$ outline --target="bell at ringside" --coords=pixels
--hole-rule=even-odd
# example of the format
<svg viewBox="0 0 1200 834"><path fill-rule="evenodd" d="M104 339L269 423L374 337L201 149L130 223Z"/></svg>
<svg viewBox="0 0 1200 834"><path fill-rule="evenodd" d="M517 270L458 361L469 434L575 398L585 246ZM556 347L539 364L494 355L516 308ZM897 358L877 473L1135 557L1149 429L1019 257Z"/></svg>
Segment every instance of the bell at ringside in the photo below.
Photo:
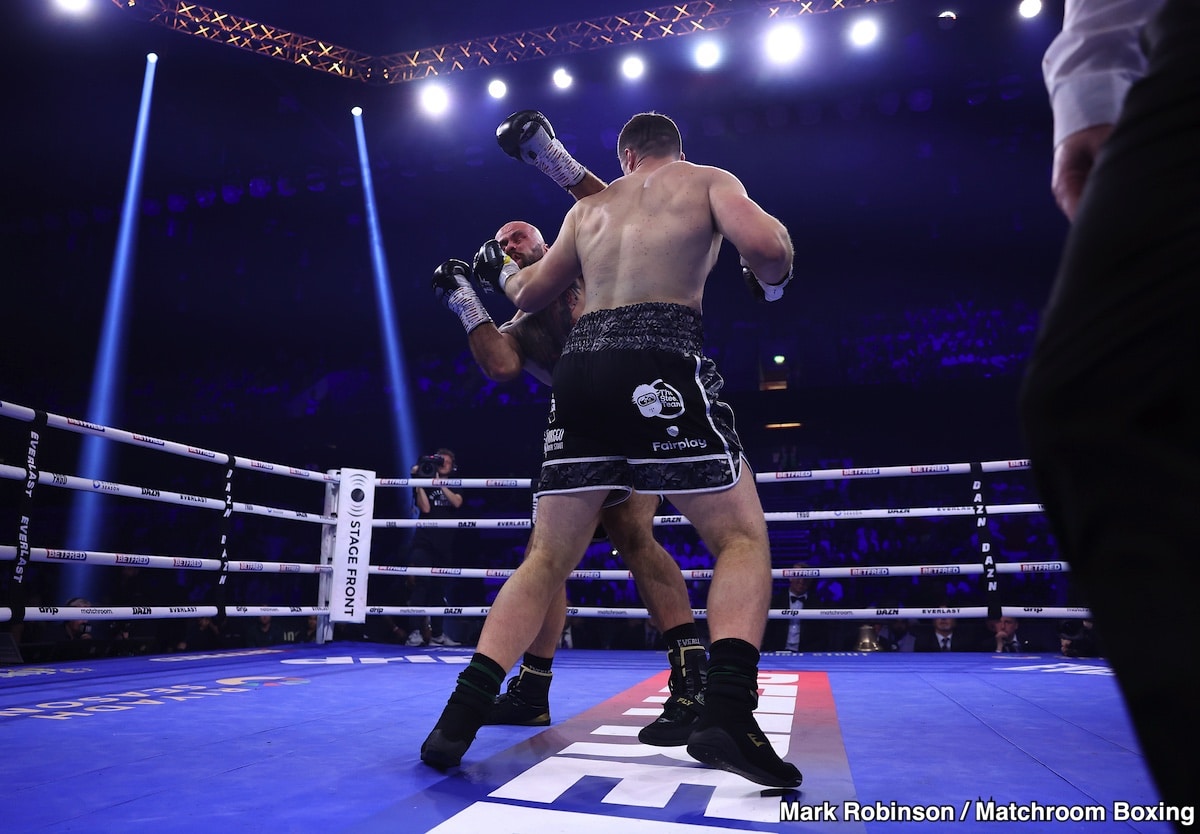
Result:
<svg viewBox="0 0 1200 834"><path fill-rule="evenodd" d="M858 639L856 645L856 651L865 652L879 651L880 648L874 628L870 624L865 624L859 627Z"/></svg>

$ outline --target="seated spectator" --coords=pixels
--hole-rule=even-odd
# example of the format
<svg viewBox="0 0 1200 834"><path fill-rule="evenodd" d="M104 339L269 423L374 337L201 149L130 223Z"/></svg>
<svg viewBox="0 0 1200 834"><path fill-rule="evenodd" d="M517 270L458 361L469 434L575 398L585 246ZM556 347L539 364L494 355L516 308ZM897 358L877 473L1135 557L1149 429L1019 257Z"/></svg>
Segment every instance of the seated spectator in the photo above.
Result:
<svg viewBox="0 0 1200 834"><path fill-rule="evenodd" d="M816 652L829 651L834 647L830 635L832 623L825 620L793 618L768 620L762 644L762 651ZM795 610L813 609L825 607L818 598L811 577L791 577L786 584L775 588L770 604L770 609ZM796 562L792 568L806 568L810 566L807 562Z"/></svg>
<svg viewBox="0 0 1200 834"><path fill-rule="evenodd" d="M940 617L933 620L931 629L922 630L916 637L913 651L918 652L957 652L976 651L978 641L970 639L969 629L961 628L957 619L953 617Z"/></svg>
<svg viewBox="0 0 1200 834"><path fill-rule="evenodd" d="M284 641L281 627L276 623L270 615L262 615L251 621L251 625L246 629L245 646L250 647L263 647L276 645Z"/></svg>

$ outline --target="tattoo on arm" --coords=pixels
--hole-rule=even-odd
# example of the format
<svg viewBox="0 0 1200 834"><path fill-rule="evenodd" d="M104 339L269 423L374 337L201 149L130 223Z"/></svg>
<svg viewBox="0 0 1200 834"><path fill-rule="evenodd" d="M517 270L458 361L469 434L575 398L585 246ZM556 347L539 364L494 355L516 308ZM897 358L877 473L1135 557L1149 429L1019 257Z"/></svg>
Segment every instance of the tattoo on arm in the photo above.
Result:
<svg viewBox="0 0 1200 834"><path fill-rule="evenodd" d="M526 359L552 372L564 346L567 336L574 322L574 311L580 303L581 289L577 282L570 287L553 303L537 313L523 317L506 331L517 340Z"/></svg>

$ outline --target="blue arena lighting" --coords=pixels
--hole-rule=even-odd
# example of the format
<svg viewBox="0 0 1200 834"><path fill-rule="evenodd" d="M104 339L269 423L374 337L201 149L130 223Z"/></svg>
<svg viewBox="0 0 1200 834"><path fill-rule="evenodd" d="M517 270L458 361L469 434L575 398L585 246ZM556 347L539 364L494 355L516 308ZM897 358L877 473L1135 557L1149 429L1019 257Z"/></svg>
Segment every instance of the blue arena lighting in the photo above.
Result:
<svg viewBox="0 0 1200 834"><path fill-rule="evenodd" d="M787 65L796 62L804 50L804 41L798 26L789 22L774 25L767 34L765 40L765 50L768 60L772 63L778 65Z"/></svg>
<svg viewBox="0 0 1200 834"><path fill-rule="evenodd" d="M877 40L879 33L879 28L877 23L871 19L861 19L852 24L849 30L848 36L852 44L858 47L865 47L870 45Z"/></svg>
<svg viewBox="0 0 1200 834"><path fill-rule="evenodd" d="M55 5L59 11L71 15L81 16L89 14L93 11L93 4L92 0L56 0Z"/></svg>
<svg viewBox="0 0 1200 834"><path fill-rule="evenodd" d="M639 57L635 56L631 56L623 60L621 70L624 77L630 80L635 80L641 78L645 71L645 62Z"/></svg>
<svg viewBox="0 0 1200 834"><path fill-rule="evenodd" d="M146 56L146 66L115 252L110 274L109 287L86 418L91 423L108 426L113 424L115 398L120 385L129 284L131 279L150 110L157 55L151 53ZM101 496L95 493L77 493L72 502L68 531L68 548L80 550L97 548L102 530ZM78 471L84 476L97 480L108 480L110 466L109 455L111 442L100 438L84 437ZM61 574L60 593L62 603L73 597L90 598L91 589L85 572L77 568Z"/></svg>
<svg viewBox="0 0 1200 834"><path fill-rule="evenodd" d="M572 84L574 79L566 69L560 68L555 70L552 76L552 80L555 86L560 89L568 89Z"/></svg>
<svg viewBox="0 0 1200 834"><path fill-rule="evenodd" d="M421 91L420 98L422 108L429 115L437 117L443 115L448 109L450 105L450 98L447 89L442 85L429 81Z"/></svg>
<svg viewBox="0 0 1200 834"><path fill-rule="evenodd" d="M721 57L721 50L719 44L714 40L710 39L702 42L695 48L693 55L694 61L699 68L704 69L711 69L715 67L720 63Z"/></svg>
<svg viewBox="0 0 1200 834"><path fill-rule="evenodd" d="M400 455L396 471L401 478L407 474L411 465L418 457L418 434L407 381L403 348L400 337L381 234L367 148L361 108L355 107L352 111L359 157L377 300L389 382L392 398L392 416Z"/></svg>

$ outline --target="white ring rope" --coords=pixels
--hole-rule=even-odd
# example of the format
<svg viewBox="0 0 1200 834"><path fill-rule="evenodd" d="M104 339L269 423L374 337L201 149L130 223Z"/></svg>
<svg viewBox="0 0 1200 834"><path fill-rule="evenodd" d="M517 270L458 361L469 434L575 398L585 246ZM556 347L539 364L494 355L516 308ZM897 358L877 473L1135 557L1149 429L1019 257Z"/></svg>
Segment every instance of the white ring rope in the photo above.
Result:
<svg viewBox="0 0 1200 834"><path fill-rule="evenodd" d="M31 621L159 619L204 617L216 617L220 611L217 606L198 606L181 605L177 606L88 606L84 607L50 606L30 607L26 609L25 620ZM225 614L242 616L327 614L329 610L314 606L228 606ZM12 608L0 608L0 622L11 620Z"/></svg>
<svg viewBox="0 0 1200 834"><path fill-rule="evenodd" d="M858 519L940 517L1039 513L1043 511L1043 505L1036 503L909 508L827 510L823 511L764 512L765 519L769 522L811 521ZM381 528L501 529L516 528L528 529L532 526L529 519L377 519L372 522L372 527ZM683 515L665 515L653 517L653 526L670 526L691 525Z"/></svg>
<svg viewBox="0 0 1200 834"><path fill-rule="evenodd" d="M47 426L87 436L100 437L145 448L214 463L227 464L231 461L228 455L198 447L96 424L47 412ZM246 458L236 458L233 463L236 467L306 480L328 482L338 480L330 473L323 473ZM31 423L36 417L36 410L0 400L0 415Z"/></svg>
<svg viewBox="0 0 1200 834"><path fill-rule="evenodd" d="M28 561L210 571L328 575L333 569L327 564L232 560L26 547ZM47 413L45 426L218 464L327 484L340 483L340 472L320 472L228 455L193 446ZM861 578L1065 573L1071 569L1062 561L1030 561L986 566L980 563L860 567L792 568L771 570L772 578ZM24 620L44 620L154 618L215 616L221 611L238 617L271 614L329 614L328 606L229 606L104 607L26 607ZM1021 471L1030 468L1026 459L964 463L827 469L756 473L756 483L790 483ZM1040 513L1044 507L1037 503L962 506L825 510L764 513L767 522L837 521L851 519L920 518ZM226 500L41 471L35 473L38 484L214 510L227 510ZM925 618L938 616L987 617L988 606L956 608L775 609L768 612L771 619L844 619ZM376 478L374 484L381 488L440 487L479 489L530 489L532 478ZM501 529L531 529L531 519L371 519L372 528ZM370 565L369 574L505 579L516 570ZM372 606L367 608L369 614L485 617L490 607ZM337 516L233 502L228 507L237 512L326 525L337 525ZM1001 606L1002 616L1091 618L1085 608ZM648 618L646 608L569 607L570 616L608 618ZM632 572L625 570L577 570L570 573L569 580L632 581ZM0 400L0 415L32 423L37 411ZM0 479L27 481L32 472L0 463ZM653 526L690 525L681 514L654 517ZM686 580L711 581L713 570L680 570ZM0 545L0 562L18 559L18 546ZM13 609L0 607L0 623L11 619ZM695 617L707 617L707 609L692 609Z"/></svg>
<svg viewBox="0 0 1200 834"><path fill-rule="evenodd" d="M978 563L874 567L804 568L772 569L771 574L774 579L797 578L863 578L953 575L957 576L982 575L988 570ZM368 571L372 574L395 574L420 577L447 576L462 578L506 578L514 573L516 569L427 567L372 565ZM1059 561L1000 563L991 570L1001 574L1046 573L1061 573L1069 571L1068 563ZM573 570L567 580L627 581L635 578L632 572L627 570L585 570ZM713 569L681 569L684 580L712 580ZM0 559L5 550L0 547Z"/></svg>
<svg viewBox="0 0 1200 834"><path fill-rule="evenodd" d="M97 493L103 493L138 499L224 511L226 507L224 500L181 493L177 493L144 487L128 485L49 472L42 470L37 473L38 484ZM293 510L260 506L244 503L233 503L233 509L239 512L257 515L287 518L293 520L330 524L336 523L336 519L315 514ZM26 471L18 467L0 464L0 479L17 480L26 481Z"/></svg>
<svg viewBox="0 0 1200 834"><path fill-rule="evenodd" d="M875 479L934 475L971 474L973 464L965 463L944 464L782 471L777 472L755 473L756 483L809 482L833 480ZM380 487L404 487L408 486L470 488L532 488L532 479L490 478L475 479L443 478L424 479L419 478L378 478L375 483ZM1030 467L1028 459L1014 459L981 462L978 467L982 473L989 473L1024 470Z"/></svg>
<svg viewBox="0 0 1200 834"><path fill-rule="evenodd" d="M769 619L841 620L850 619L923 619L944 617L965 618L987 618L990 610L985 605L968 607L908 608L770 609ZM369 606L368 613L374 615L409 616L447 616L486 617L490 610L489 606L464 607L404 606ZM1068 619L1091 619L1090 609L1076 607L1001 606L1001 616ZM590 618L649 618L649 610L644 608L598 607L581 607L567 606L567 616ZM707 609L697 608L692 610L694 618L707 618Z"/></svg>
<svg viewBox="0 0 1200 834"><path fill-rule="evenodd" d="M30 552L31 561L50 563L93 564L109 566L123 566L210 571L220 570L222 566L221 560L208 558L161 556L31 547ZM230 572L303 574L316 574L332 572L331 566L319 564L240 560L227 562L226 570ZM17 558L17 547L0 545L0 562Z"/></svg>

